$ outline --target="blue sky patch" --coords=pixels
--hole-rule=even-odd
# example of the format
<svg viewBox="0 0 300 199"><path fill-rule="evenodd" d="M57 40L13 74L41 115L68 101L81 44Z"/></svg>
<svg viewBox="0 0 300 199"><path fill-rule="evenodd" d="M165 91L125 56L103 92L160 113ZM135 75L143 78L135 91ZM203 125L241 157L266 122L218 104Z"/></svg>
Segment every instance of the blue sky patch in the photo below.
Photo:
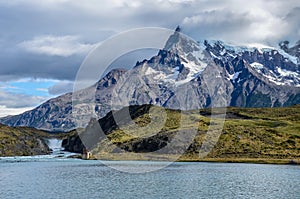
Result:
<svg viewBox="0 0 300 199"><path fill-rule="evenodd" d="M7 85L3 87L5 91L13 93L30 95L37 96L51 96L47 90L58 82L54 80L35 80L29 79L31 80L27 80L12 82L7 83Z"/></svg>

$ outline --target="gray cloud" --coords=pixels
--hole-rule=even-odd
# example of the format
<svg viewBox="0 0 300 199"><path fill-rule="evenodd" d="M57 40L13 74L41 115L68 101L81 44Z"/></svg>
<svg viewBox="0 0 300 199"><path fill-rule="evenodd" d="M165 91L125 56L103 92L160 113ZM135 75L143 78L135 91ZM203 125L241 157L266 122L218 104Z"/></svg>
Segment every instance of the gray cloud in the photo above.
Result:
<svg viewBox="0 0 300 199"><path fill-rule="evenodd" d="M16 51L14 52L3 52L0 56L0 75L1 81L5 81L16 80L29 77L32 78L44 78L48 79L69 80L73 80L82 61L84 56L73 55L68 57L54 56L48 56L36 54L25 52Z"/></svg>
<svg viewBox="0 0 300 199"><path fill-rule="evenodd" d="M293 43L300 40L300 7L295 7L297 8L293 8L284 19L288 25L288 26L285 33L284 38L292 42Z"/></svg>
<svg viewBox="0 0 300 199"><path fill-rule="evenodd" d="M182 23L184 28L192 37L197 38L224 40L234 43L260 43L267 44L275 46L285 37L290 34L287 30L290 25L284 17L280 17L272 14L267 11L258 10L258 12L247 11L232 11L221 9L223 10L214 10L201 12L196 15L189 17L184 18Z"/></svg>
<svg viewBox="0 0 300 199"><path fill-rule="evenodd" d="M19 44L19 46L27 51L37 54L43 54L53 56L60 56L67 57L72 55L81 54L86 54L96 45L80 43L78 40L78 37L68 35L60 37L56 37L51 35L46 35L44 36L40 36L28 41L24 41Z"/></svg>
<svg viewBox="0 0 300 199"><path fill-rule="evenodd" d="M191 37L199 37L200 34L203 39L221 39L226 40L230 39L235 35L240 34L244 29L248 28L251 23L251 17L246 13L242 13L238 14L230 11L218 10L211 11L205 11L196 15L189 17L184 18L182 23L185 30L190 33Z"/></svg>
<svg viewBox="0 0 300 199"><path fill-rule="evenodd" d="M72 92L73 90L73 82L66 81L62 81L60 82L59 82L48 89L49 94L53 95L57 95L69 92Z"/></svg>
<svg viewBox="0 0 300 199"><path fill-rule="evenodd" d="M19 78L30 77L66 80L73 80L80 65L88 51L93 45L119 32L134 28L146 26L154 26L170 28L174 28L180 23L183 27L183 31L197 40L204 39L220 39L229 41L242 42L263 43L275 45L279 41L284 39L299 40L299 10L300 2L296 0L288 0L284 1L278 0L253 0L248 2L236 0L221 1L215 0L147 0L143 1L105 0L100 2L96 0L85 1L57 0L59 1L47 0L42 1L34 0L16 0L14 1L0 1L0 75L1 81L14 80Z"/></svg>

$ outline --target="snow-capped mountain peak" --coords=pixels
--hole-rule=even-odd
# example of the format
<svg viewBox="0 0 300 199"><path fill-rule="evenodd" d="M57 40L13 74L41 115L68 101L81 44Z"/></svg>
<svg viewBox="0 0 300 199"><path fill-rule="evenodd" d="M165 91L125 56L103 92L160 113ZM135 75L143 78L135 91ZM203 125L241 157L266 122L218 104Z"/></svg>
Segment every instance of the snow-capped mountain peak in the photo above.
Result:
<svg viewBox="0 0 300 199"><path fill-rule="evenodd" d="M290 86L300 87L300 72L299 59L296 55L290 54L282 49L277 49L273 47L260 44L251 44L239 46L230 45L220 41L202 41L206 47L206 49L214 59L216 59L222 62L229 62L238 57L244 60L257 72L262 75L265 80L273 83L277 85L281 85ZM239 71L232 71L235 72L228 75L232 75Z"/></svg>
<svg viewBox="0 0 300 199"><path fill-rule="evenodd" d="M221 99L223 103L215 103L214 106L264 107L287 106L300 103L300 68L299 61L300 53L299 46L290 48L282 45L280 49L259 45L238 46L230 45L220 41L208 41L196 42L181 34L177 29L166 43L164 49L159 50L158 54L149 59L138 63L130 70L114 69L94 85L96 87L84 89L75 95L85 97L79 99L76 105L79 118L84 118L86 113L90 113L90 100L85 100L88 93L95 96L95 114L101 118L110 111L118 109L125 105L150 104L182 110L203 108L212 106L213 99ZM0 122L13 126L23 125L52 130L69 130L75 127L72 117L74 117L71 100L74 94L65 94L55 99L50 100L33 110L20 115L2 118ZM42 123L40 118L45 118ZM92 91L96 90L95 95Z"/></svg>
<svg viewBox="0 0 300 199"><path fill-rule="evenodd" d="M145 66L151 67L151 69L147 69L145 74L153 76L156 80L160 80L166 83L172 83L175 87L189 82L201 74L201 72L205 70L209 62L213 61L206 51L205 48L198 43L193 40L182 34L177 30L170 37L166 43L164 49L159 51L157 56L154 57L148 61L142 63L144 68ZM138 63L136 67L142 64Z"/></svg>

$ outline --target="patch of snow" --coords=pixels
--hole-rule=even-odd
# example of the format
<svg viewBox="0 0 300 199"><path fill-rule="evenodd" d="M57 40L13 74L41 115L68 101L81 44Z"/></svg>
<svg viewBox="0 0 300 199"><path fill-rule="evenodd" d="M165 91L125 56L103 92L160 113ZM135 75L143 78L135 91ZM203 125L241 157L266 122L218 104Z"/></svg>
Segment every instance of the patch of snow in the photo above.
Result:
<svg viewBox="0 0 300 199"><path fill-rule="evenodd" d="M175 84L175 86L178 86L189 82L196 77L207 67L207 63L204 61L203 61L205 58L203 51L204 48L201 49L201 48L201 46L197 45L197 49L200 49L200 50L196 50L192 52L187 54L185 53L180 53L180 57L187 61L187 63L183 63L184 67L190 70L186 78L182 80L176 81L175 81L177 78L179 74L179 68L175 69L174 74L167 77L166 77L168 81L172 80ZM194 60L193 61L188 58L189 57L192 55L194 58Z"/></svg>
<svg viewBox="0 0 300 199"><path fill-rule="evenodd" d="M160 72L159 72L153 76L153 79L158 80L163 80L167 77L166 76L164 73Z"/></svg>
<svg viewBox="0 0 300 199"><path fill-rule="evenodd" d="M233 73L235 74L229 75L230 80L235 81L238 77L241 72L242 74L242 71L238 71L238 72Z"/></svg>
<svg viewBox="0 0 300 199"><path fill-rule="evenodd" d="M226 53L226 50L234 52L238 54L242 53L246 51L253 52L256 50L261 54L264 52L268 52L271 55L273 51L275 56L278 52L279 53L286 58L287 58L286 62L290 61L295 64L299 64L300 60L298 58L287 53L281 49L274 48L274 47L262 44L257 43L243 44L234 44L226 43L219 41L212 40L207 42L212 46L213 46L217 44L221 44L224 48L220 54L223 55ZM269 59L271 60L274 58L270 57Z"/></svg>
<svg viewBox="0 0 300 199"><path fill-rule="evenodd" d="M269 55L273 50L275 56L278 52L279 53L283 56L288 59L287 62L290 61L293 63L297 65L299 62L298 58L287 53L281 49L277 49L273 47L261 44L254 43L252 44L245 44L240 46L236 46L224 45L225 48L233 51L237 53L241 53L245 51L255 52L253 51L257 50L258 50L258 52L262 54L264 52L269 52ZM274 58L270 58L271 61Z"/></svg>
<svg viewBox="0 0 300 199"><path fill-rule="evenodd" d="M280 80L275 77L269 76L271 75L266 75L264 74L265 77L270 81L276 84L277 85L283 85L287 84L283 82L278 81Z"/></svg>
<svg viewBox="0 0 300 199"><path fill-rule="evenodd" d="M169 77L161 71L157 71L154 69L150 67L148 67L145 72L145 75L149 76L153 76L151 77L155 80L161 80L170 81L170 79L168 79Z"/></svg>
<svg viewBox="0 0 300 199"><path fill-rule="evenodd" d="M184 66L189 69L189 72L186 78L187 79L181 80L176 82L175 85L178 86L182 84L186 83L190 81L196 77L207 67L207 63L201 61L199 62L201 63L197 64L193 62L184 63Z"/></svg>
<svg viewBox="0 0 300 199"><path fill-rule="evenodd" d="M291 55L280 49L277 49L278 52L287 59L293 63L297 65L298 63L299 62L297 57Z"/></svg>
<svg viewBox="0 0 300 199"><path fill-rule="evenodd" d="M193 50L192 55L197 58L202 60L202 58L203 60L205 56L204 55L203 51L194 51Z"/></svg>
<svg viewBox="0 0 300 199"><path fill-rule="evenodd" d="M179 67L175 67L177 68L174 68L173 73L169 75L165 76L165 80L169 82L175 82L178 77L179 73Z"/></svg>
<svg viewBox="0 0 300 199"><path fill-rule="evenodd" d="M226 49L224 48L220 53L220 55L224 56L225 52L226 54Z"/></svg>
<svg viewBox="0 0 300 199"><path fill-rule="evenodd" d="M228 52L226 53L231 57L236 58L236 56Z"/></svg>
<svg viewBox="0 0 300 199"><path fill-rule="evenodd" d="M256 62L254 62L250 64L250 66L258 70L260 70L264 68L263 64Z"/></svg>
<svg viewBox="0 0 300 199"><path fill-rule="evenodd" d="M274 50L276 49L273 47L262 44L256 43L251 43L249 44L243 44L242 47L247 50L248 49L253 52L254 50L258 50L258 52L262 54L264 52L269 52L269 53Z"/></svg>
<svg viewBox="0 0 300 199"><path fill-rule="evenodd" d="M175 82L175 86L179 86L186 83L190 82L193 78L186 78L186 79Z"/></svg>
<svg viewBox="0 0 300 199"><path fill-rule="evenodd" d="M155 74L159 71L157 71L150 67L149 66L145 72L145 75L148 75Z"/></svg>
<svg viewBox="0 0 300 199"><path fill-rule="evenodd" d="M210 46L220 45L224 47L219 52L221 56L225 56L236 57L236 55L241 54L245 52L252 52L257 51L261 54L266 53L269 55L269 59L270 61L274 59L273 55L279 54L284 57L284 61L292 63L296 65L300 65L300 60L296 57L289 54L280 49L275 48L270 46L255 43L251 44L230 44L218 41L210 40L212 41L207 41ZM273 71L266 68L262 63L254 62L250 64L252 68L261 74L271 82L275 83L277 85L288 85L298 87L300 87L300 73L278 68ZM229 79L240 83L241 79L237 77L239 77L240 72L233 73L235 74L229 74ZM209 52L213 58L221 58L217 56L213 52ZM265 71L261 69L267 70Z"/></svg>
<svg viewBox="0 0 300 199"><path fill-rule="evenodd" d="M283 69L282 69L278 67L277 69L278 73L282 76L286 76L299 77L300 79L299 75L300 76L297 72L290 71Z"/></svg>
<svg viewBox="0 0 300 199"><path fill-rule="evenodd" d="M213 58L220 59L220 57L216 56L214 53L210 52L210 54L211 54Z"/></svg>
<svg viewBox="0 0 300 199"><path fill-rule="evenodd" d="M239 78L237 82L238 83L239 83L243 80Z"/></svg>
<svg viewBox="0 0 300 199"><path fill-rule="evenodd" d="M290 79L285 79L285 77L291 77L295 79L296 81L296 82L300 82L300 74L299 74L296 72L290 71L276 67L276 69L279 74L280 75L277 75L272 71L270 69L269 74L269 75L261 73L264 77L265 77L270 81L276 84L277 85L287 85L292 86L299 87L299 84L297 84L295 85L295 81Z"/></svg>
<svg viewBox="0 0 300 199"><path fill-rule="evenodd" d="M226 51L227 50L232 51L239 54L244 52L247 51L254 52L256 49L261 55L264 52L270 52L276 48L273 48L273 47L261 44L254 43L250 44L243 44L239 45L226 43L222 42L218 42L221 44L222 44ZM213 43L214 45L215 41L210 41L209 44ZM224 52L224 48L223 51L221 52Z"/></svg>

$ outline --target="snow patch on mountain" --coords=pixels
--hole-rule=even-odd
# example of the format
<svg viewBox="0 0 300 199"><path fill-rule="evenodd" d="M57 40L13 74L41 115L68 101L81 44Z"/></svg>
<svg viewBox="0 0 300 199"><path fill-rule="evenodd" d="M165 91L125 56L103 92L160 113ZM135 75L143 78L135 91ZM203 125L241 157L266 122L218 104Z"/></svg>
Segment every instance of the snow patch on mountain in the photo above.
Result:
<svg viewBox="0 0 300 199"><path fill-rule="evenodd" d="M286 78L286 76L299 78L300 76L300 74L295 72L290 71L283 69L282 69L278 67L277 69L278 73L282 76L285 76Z"/></svg>
<svg viewBox="0 0 300 199"><path fill-rule="evenodd" d="M250 64L250 66L257 70L260 70L264 68L263 64L256 62L254 62Z"/></svg>
<svg viewBox="0 0 300 199"><path fill-rule="evenodd" d="M245 52L253 52L257 50L260 54L267 52L271 55L273 51L274 55L278 53L285 57L287 62L291 61L294 65L300 64L300 60L295 56L289 54L284 51L285 50L274 48L274 47L262 44L254 43L252 44L248 44L236 45L215 40L211 40L206 42L213 47L220 45L222 49L219 53L223 56L227 53L229 55L233 57L235 57L234 53L240 55L244 53ZM221 59L221 58L214 54L215 53L210 52L210 53L214 58ZM270 57L270 61L274 58Z"/></svg>
<svg viewBox="0 0 300 199"><path fill-rule="evenodd" d="M298 58L287 53L280 49L277 49L278 52L286 58L286 61L290 61L294 63L295 65L299 64L299 59Z"/></svg>
<svg viewBox="0 0 300 199"><path fill-rule="evenodd" d="M277 85L284 86L282 85L291 86L300 87L300 75L299 73L283 69L277 66L275 70L275 74L272 70L268 70L268 72L267 73L262 71L263 69L266 70L266 69L262 64L255 62L251 64L250 64L254 69L268 79L268 80Z"/></svg>
<svg viewBox="0 0 300 199"><path fill-rule="evenodd" d="M173 73L166 76L165 75L165 79L164 77L165 81L173 83L176 82L177 77L178 79L179 71L179 67L175 67L173 70Z"/></svg>
<svg viewBox="0 0 300 199"><path fill-rule="evenodd" d="M243 71L239 71L237 72L233 73L235 74L229 75L229 79L233 81L235 81L239 76L242 72Z"/></svg>
<svg viewBox="0 0 300 199"><path fill-rule="evenodd" d="M159 72L150 67L149 66L145 72L145 75L149 75L156 74Z"/></svg>

